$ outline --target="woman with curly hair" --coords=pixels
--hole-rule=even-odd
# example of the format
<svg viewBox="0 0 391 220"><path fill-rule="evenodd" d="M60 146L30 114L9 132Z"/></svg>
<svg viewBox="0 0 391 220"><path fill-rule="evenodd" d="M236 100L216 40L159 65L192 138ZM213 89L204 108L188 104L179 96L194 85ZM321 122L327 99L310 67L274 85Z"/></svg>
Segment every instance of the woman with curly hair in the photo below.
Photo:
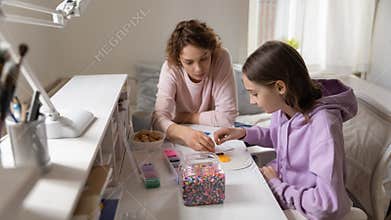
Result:
<svg viewBox="0 0 391 220"><path fill-rule="evenodd" d="M168 41L166 50L167 58L162 67L159 79L157 97L152 122L154 128L164 131L170 140L190 147L195 150L214 151L214 143L212 139L202 132L180 124L199 124L211 126L231 126L237 114L236 88L230 56L227 50L222 48L220 40L217 34L209 27L204 23L197 20L189 20L178 23Z"/></svg>

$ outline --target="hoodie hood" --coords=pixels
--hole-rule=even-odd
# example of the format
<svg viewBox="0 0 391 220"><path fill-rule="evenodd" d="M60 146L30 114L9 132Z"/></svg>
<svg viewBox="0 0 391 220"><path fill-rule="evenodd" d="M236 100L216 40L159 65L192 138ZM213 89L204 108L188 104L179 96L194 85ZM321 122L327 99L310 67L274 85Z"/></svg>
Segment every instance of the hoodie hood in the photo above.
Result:
<svg viewBox="0 0 391 220"><path fill-rule="evenodd" d="M315 80L320 84L322 93L322 97L318 101L310 115L314 114L318 111L322 109L336 109L340 111L342 119L344 122L352 118L356 115L357 111L357 101L352 88L348 87L338 80L334 79L324 79L320 80Z"/></svg>
<svg viewBox="0 0 391 220"><path fill-rule="evenodd" d="M323 109L338 110L340 114L343 121L344 122L352 118L356 115L357 111L357 101L352 88L345 85L340 81L336 79L321 79L319 80L315 80L320 86L322 93L322 97L316 101L316 104L308 115L310 118L318 112ZM282 124L288 122L290 127L291 126L295 128L300 127L307 123L303 114L298 112L289 119L286 116L280 109L277 114L279 119L279 124Z"/></svg>

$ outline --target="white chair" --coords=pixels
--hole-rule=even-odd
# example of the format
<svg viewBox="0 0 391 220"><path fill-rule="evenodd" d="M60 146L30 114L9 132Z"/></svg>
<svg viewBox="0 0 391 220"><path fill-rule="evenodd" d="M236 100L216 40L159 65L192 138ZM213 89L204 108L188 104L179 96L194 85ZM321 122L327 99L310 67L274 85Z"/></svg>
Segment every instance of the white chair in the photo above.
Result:
<svg viewBox="0 0 391 220"><path fill-rule="evenodd" d="M382 220L386 218L387 211L389 207L391 196L391 102L388 100L391 95L391 91L388 91L367 81L351 76L347 76L340 78L344 83L353 88L358 100L358 114L351 120L344 124L344 134L347 172L346 181L346 187L352 195L352 200L357 203L367 214L369 219Z"/></svg>

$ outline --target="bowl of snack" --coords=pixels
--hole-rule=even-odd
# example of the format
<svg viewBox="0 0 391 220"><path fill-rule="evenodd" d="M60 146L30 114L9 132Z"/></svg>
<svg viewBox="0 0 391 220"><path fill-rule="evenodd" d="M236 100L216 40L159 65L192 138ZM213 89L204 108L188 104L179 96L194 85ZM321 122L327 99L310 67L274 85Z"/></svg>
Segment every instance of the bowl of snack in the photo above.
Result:
<svg viewBox="0 0 391 220"><path fill-rule="evenodd" d="M144 130L144 129L134 133L134 134L131 138L131 143L134 149L137 150L146 150L151 152L152 151L158 150L163 143L165 138L165 133L155 130Z"/></svg>

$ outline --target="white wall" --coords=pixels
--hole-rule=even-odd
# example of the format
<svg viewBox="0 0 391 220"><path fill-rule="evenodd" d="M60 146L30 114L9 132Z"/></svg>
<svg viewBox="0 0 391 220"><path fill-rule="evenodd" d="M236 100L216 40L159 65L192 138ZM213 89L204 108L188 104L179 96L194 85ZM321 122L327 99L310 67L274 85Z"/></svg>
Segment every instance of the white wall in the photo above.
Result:
<svg viewBox="0 0 391 220"><path fill-rule="evenodd" d="M57 78L77 74L116 73L127 73L132 75L134 64L140 62L153 63L157 64L162 62L165 56L164 51L169 35L179 21L192 18L200 19L208 23L222 37L223 45L230 51L234 62L243 62L246 57L247 41L248 1L242 0L215 0L211 1L203 0L196 1L186 0L126 0L106 1L96 0L91 2L85 13L79 18L74 19L63 29L54 29L16 24L8 24L0 26L2 33L7 33L9 41L15 44L22 41L29 43L31 50L27 60L44 85L48 85Z"/></svg>
<svg viewBox="0 0 391 220"><path fill-rule="evenodd" d="M372 53L371 66L370 70L368 74L368 80L387 88L391 91L391 27L391 0L380 0L379 2L375 25L373 40L373 46Z"/></svg>
<svg viewBox="0 0 391 220"><path fill-rule="evenodd" d="M221 36L224 46L230 50L234 61L242 61L246 53L247 41L247 20L248 2L239 0L216 0L212 1L168 0L163 1L141 0L118 0L108 5L106 1L93 1L94 4L89 7L87 13L79 20L71 24L63 33L62 38L73 42L62 49L68 62L66 68L68 74L83 73L131 73L134 64L140 62L161 63L164 59L165 44L170 34L178 22L185 19L197 18L207 22Z"/></svg>
<svg viewBox="0 0 391 220"><path fill-rule="evenodd" d="M30 67L34 73L38 76L40 81L43 85L45 87L54 82L58 77L60 73L57 69L64 69L61 62L55 61L62 59L61 55L55 47L52 46L56 44L55 39L56 35L53 29L36 26L30 26L22 24L6 23L0 22L0 31L4 38L10 43L16 53L18 50L18 45L23 42L29 44L29 51L23 64L28 68ZM24 79L22 75L20 75L16 93L24 100L28 99L32 93L32 89L31 88Z"/></svg>

